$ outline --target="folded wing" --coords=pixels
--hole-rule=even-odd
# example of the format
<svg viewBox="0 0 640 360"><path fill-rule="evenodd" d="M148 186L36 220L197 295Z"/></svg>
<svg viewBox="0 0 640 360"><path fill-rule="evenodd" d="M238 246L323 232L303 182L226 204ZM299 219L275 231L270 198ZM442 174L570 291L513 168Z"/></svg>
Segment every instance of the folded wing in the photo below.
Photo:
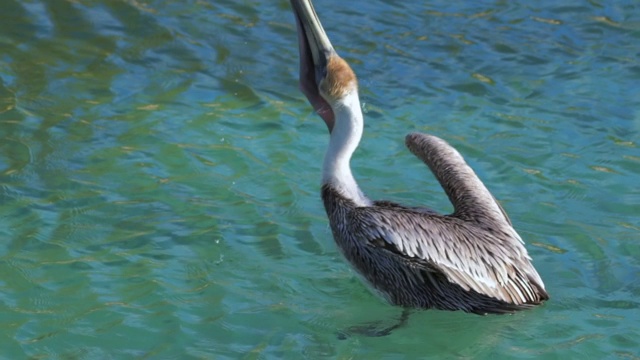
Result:
<svg viewBox="0 0 640 360"><path fill-rule="evenodd" d="M378 246L380 251L391 251L416 264L424 264L424 269L430 271L438 271L445 275L448 281L458 285L465 290L470 290L513 304L535 304L548 298L541 279L532 265L524 247L518 240L500 237L457 218L444 216L437 216L412 210L380 209L373 211L362 208L355 211L352 216L358 217L358 221L349 222L356 228L350 230L357 233L359 238L370 239L371 246ZM381 239L385 246L379 247Z"/></svg>

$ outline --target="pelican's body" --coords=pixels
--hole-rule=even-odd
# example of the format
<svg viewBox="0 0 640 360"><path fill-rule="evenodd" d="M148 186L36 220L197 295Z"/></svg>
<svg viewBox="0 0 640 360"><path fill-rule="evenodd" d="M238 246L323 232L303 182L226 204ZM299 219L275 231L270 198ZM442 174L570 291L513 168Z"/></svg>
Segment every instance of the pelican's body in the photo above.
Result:
<svg viewBox="0 0 640 360"><path fill-rule="evenodd" d="M453 203L455 211L450 215L442 215L427 209L406 207L389 202L369 200L359 188L351 172L350 160L362 137L363 123L355 75L347 63L336 54L325 33L309 0L291 0L297 20L301 60L300 65L301 89L330 129L330 140L323 167L322 197L335 241L345 257L373 288L393 304L408 307L456 310L478 313L503 313L531 307L548 299L542 280L532 265L522 241L502 208L457 151L444 141L434 136L414 133L406 136L407 147L430 168Z"/></svg>

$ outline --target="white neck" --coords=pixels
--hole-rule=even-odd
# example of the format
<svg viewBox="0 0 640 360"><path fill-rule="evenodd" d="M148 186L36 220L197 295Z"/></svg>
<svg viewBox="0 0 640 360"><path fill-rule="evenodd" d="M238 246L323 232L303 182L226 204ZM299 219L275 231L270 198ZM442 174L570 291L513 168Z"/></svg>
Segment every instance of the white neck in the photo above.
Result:
<svg viewBox="0 0 640 360"><path fill-rule="evenodd" d="M323 168L323 184L330 185L347 197L354 201L359 206L367 206L371 205L371 201L361 192L352 174L350 166L350 160L361 139L363 131L363 118L358 95L356 88L343 98L333 103L332 107L335 117L335 122L330 137L329 146L325 156Z"/></svg>

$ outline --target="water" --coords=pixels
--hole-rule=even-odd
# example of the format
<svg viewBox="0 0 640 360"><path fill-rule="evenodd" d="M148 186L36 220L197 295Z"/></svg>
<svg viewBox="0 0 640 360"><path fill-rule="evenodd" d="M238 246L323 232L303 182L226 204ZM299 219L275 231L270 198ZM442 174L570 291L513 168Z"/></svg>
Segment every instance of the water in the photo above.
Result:
<svg viewBox="0 0 640 360"><path fill-rule="evenodd" d="M365 138L352 164L362 188L373 198L429 205L443 212L452 210L443 193L424 166L403 147L403 136L410 131L428 132L445 138L458 148L504 206L524 240L553 299L541 308L511 316L480 316L434 311L415 313L406 326L383 338L354 336L338 341L337 331L367 322L393 323L401 312L371 295L342 260L332 240L319 196L320 166L328 138L324 125L297 90L297 51L294 21L287 1L31 1L3 0L0 21L0 350L1 359L248 358L546 358L638 359L640 355L640 186L640 4L634 1L502 2L358 2L317 0L317 10L334 44L359 75L366 120Z"/></svg>

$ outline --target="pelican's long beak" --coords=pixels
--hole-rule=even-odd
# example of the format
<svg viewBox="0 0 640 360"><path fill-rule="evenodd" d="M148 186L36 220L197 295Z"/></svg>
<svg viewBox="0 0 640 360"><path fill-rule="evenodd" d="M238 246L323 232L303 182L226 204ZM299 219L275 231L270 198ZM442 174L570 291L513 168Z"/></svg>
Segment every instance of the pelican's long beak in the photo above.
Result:
<svg viewBox="0 0 640 360"><path fill-rule="evenodd" d="M331 132L334 122L334 115L330 106L324 98L320 95L319 89L320 81L327 76L327 66L331 57L337 55L322 26L318 18L314 8L310 0L290 0L296 18L300 58L300 88L319 115L323 118Z"/></svg>

